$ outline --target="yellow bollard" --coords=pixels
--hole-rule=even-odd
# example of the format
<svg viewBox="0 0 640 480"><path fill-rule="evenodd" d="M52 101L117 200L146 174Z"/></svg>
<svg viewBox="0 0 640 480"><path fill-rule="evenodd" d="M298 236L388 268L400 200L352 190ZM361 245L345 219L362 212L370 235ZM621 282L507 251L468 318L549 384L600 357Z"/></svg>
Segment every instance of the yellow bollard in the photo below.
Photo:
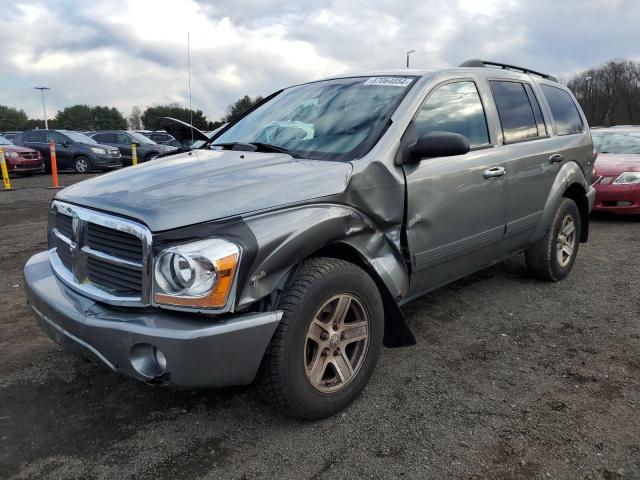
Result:
<svg viewBox="0 0 640 480"><path fill-rule="evenodd" d="M137 160L137 147L135 143L132 143L131 147L132 151L132 166L133 166L137 165L138 161Z"/></svg>
<svg viewBox="0 0 640 480"><path fill-rule="evenodd" d="M2 175L4 186L4 188L8 190L11 189L11 186L7 169L5 157L3 148L0 148L0 167Z"/></svg>

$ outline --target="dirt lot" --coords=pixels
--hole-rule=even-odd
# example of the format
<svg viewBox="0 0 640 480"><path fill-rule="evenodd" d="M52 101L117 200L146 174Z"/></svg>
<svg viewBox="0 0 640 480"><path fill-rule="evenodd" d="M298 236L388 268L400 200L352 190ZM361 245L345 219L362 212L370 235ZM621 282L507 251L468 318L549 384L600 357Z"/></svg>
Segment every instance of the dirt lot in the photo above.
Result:
<svg viewBox="0 0 640 480"><path fill-rule="evenodd" d="M404 309L419 342L416 347L384 351L374 375L362 397L340 416L316 423L300 423L280 415L263 403L252 387L220 390L174 391L137 384L68 355L41 333L24 304L20 269L30 255L45 248L46 207L54 192L43 188L49 178L13 179L17 191L0 193L0 478L134 478L138 479L209 478L301 478L640 479L640 255L640 220L603 217L592 218L592 240L582 247L572 275L560 284L542 283L528 278L522 258L515 258L428 295ZM61 183L67 185L84 177L62 174Z"/></svg>

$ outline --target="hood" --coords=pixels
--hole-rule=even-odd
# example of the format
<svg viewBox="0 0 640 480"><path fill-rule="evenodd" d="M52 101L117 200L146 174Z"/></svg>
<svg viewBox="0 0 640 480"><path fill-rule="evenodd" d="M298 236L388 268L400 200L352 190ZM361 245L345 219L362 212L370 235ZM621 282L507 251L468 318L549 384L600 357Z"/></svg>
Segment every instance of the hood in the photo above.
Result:
<svg viewBox="0 0 640 480"><path fill-rule="evenodd" d="M81 182L64 189L57 194L57 199L79 205L123 215L140 221L156 232L305 201L342 193L346 187L352 168L349 163L314 160L299 160L285 154L232 151L195 150L126 168Z"/></svg>
<svg viewBox="0 0 640 480"><path fill-rule="evenodd" d="M11 151L20 153L23 152L38 152L35 150L30 148L18 146L16 145L0 145L0 147L2 147L4 151Z"/></svg>
<svg viewBox="0 0 640 480"><path fill-rule="evenodd" d="M640 171L640 154L605 154L599 153L595 163L597 175L604 176L616 176L624 172L636 171Z"/></svg>

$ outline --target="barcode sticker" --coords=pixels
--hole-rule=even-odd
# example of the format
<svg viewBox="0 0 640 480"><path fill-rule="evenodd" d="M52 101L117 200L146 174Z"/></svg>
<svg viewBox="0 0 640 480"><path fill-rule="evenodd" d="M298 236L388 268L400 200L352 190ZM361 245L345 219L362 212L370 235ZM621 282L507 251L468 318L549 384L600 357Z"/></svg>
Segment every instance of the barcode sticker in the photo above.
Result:
<svg viewBox="0 0 640 480"><path fill-rule="evenodd" d="M365 81L363 85L372 86L391 86L400 87L404 88L410 85L413 79L404 77L371 77Z"/></svg>

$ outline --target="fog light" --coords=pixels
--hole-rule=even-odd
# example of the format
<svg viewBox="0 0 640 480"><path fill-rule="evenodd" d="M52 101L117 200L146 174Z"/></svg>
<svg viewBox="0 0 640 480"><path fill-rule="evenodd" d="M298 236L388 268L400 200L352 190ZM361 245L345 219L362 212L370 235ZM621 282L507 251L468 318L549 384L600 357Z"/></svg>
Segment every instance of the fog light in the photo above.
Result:
<svg viewBox="0 0 640 480"><path fill-rule="evenodd" d="M167 368L167 361L165 356L162 351L157 348L154 347L154 354L156 362L157 363L159 368L164 372L166 372Z"/></svg>
<svg viewBox="0 0 640 480"><path fill-rule="evenodd" d="M136 372L143 377L150 379L154 379L167 373L168 362L163 352L155 346L145 343L141 343L133 346L130 352L130 361L131 365Z"/></svg>

